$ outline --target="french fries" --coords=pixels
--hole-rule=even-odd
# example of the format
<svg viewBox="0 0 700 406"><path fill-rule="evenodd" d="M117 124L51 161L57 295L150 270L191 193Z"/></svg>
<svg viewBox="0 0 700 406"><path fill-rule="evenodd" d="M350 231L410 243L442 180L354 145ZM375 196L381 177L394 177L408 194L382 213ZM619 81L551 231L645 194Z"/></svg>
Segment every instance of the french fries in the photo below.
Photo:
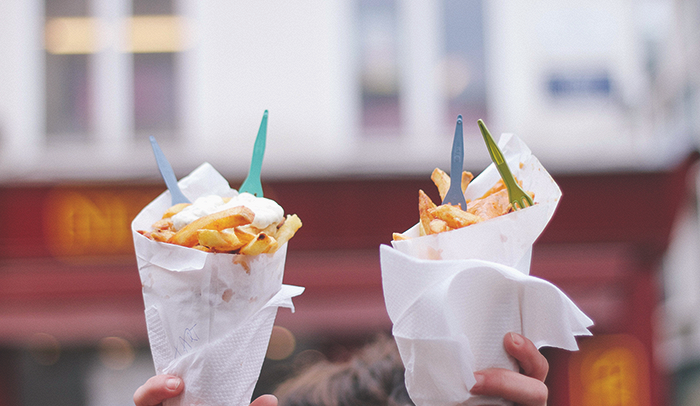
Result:
<svg viewBox="0 0 700 406"><path fill-rule="evenodd" d="M232 251L242 247L246 244L238 239L235 233L225 230L215 230L203 229L197 231L198 241L199 245L218 251Z"/></svg>
<svg viewBox="0 0 700 406"><path fill-rule="evenodd" d="M302 225L301 221L297 215L293 214L294 215L288 215L283 223L279 228L275 237L279 245L282 245L288 241L293 237L296 232Z"/></svg>
<svg viewBox="0 0 700 406"><path fill-rule="evenodd" d="M445 172L439 168L435 168L431 175L431 179L435 184L438 190L441 200L445 197L450 185L450 176ZM473 173L465 171L462 174L461 185L461 189L463 193L467 190L466 189L473 178Z"/></svg>
<svg viewBox="0 0 700 406"><path fill-rule="evenodd" d="M430 224L434 217L429 213L430 210L435 208L436 206L423 190L419 190L419 212L420 224L423 231L427 233L428 230L430 230Z"/></svg>
<svg viewBox="0 0 700 406"><path fill-rule="evenodd" d="M251 241L256 238L258 234L263 231L255 228L251 225L247 225L239 227L232 230L236 236L244 245L249 243Z"/></svg>
<svg viewBox="0 0 700 406"><path fill-rule="evenodd" d="M242 247L239 254L248 255L256 255L267 252L272 249L277 249L277 242L274 238L263 232L260 232L256 237L243 247Z"/></svg>
<svg viewBox="0 0 700 406"><path fill-rule="evenodd" d="M155 241L179 245L208 252L248 255L271 254L291 239L302 225L301 221L296 214L288 215L281 222L271 224L262 230L252 225L255 215L251 210L244 206L238 206L201 217L176 231L173 226L172 216L182 210L187 204L180 204L171 207L164 212L163 218L153 223L151 231L138 231L143 235Z"/></svg>
<svg viewBox="0 0 700 406"><path fill-rule="evenodd" d="M461 207L448 204L436 205L423 190L419 190L418 204L419 208L419 235L421 236L439 233L465 227L474 224L509 213L513 210L508 198L508 194L503 181L500 180L480 198L472 201L467 200L467 209L462 211ZM437 167L431 174L431 179L436 186L441 199L446 195L450 185L450 176ZM473 177L472 173L464 171L462 175L461 183L462 191L465 192ZM410 239L406 235L399 233L393 233L392 238L396 241ZM535 193L528 192L533 198Z"/></svg>
<svg viewBox="0 0 700 406"><path fill-rule="evenodd" d="M167 242L188 247L192 247L198 243L198 231L203 229L220 230L248 224L252 223L255 215L252 211L244 206L238 206L223 211L217 212L207 216L201 217L190 223L175 233Z"/></svg>
<svg viewBox="0 0 700 406"><path fill-rule="evenodd" d="M447 226L453 229L460 228L483 221L481 217L463 210L459 206L455 206L448 204L444 204L429 210L429 214L445 222Z"/></svg>
<svg viewBox="0 0 700 406"><path fill-rule="evenodd" d="M164 213L162 219L166 219L170 218L181 211L186 207L190 205L190 203L180 203L172 206Z"/></svg>

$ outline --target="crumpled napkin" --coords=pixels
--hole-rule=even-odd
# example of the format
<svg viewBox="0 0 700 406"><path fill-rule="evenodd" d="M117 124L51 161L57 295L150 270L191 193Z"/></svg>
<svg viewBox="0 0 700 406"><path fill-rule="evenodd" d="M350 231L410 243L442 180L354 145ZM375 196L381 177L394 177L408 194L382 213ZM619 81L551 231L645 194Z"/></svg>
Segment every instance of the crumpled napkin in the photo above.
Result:
<svg viewBox="0 0 700 406"><path fill-rule="evenodd" d="M186 388L181 395L164 403L166 405L248 405L260 372L278 307L286 307L294 310L292 298L302 293L304 288L282 284L287 244L271 255L246 256L208 253L171 244L155 242L139 234L136 230L148 230L170 205L170 193L166 191L140 212L131 224L138 266L141 279L149 341L157 374L173 374L183 378ZM233 196L238 192L230 188L227 181L209 164L205 163L179 182L184 194L192 201L203 195Z"/></svg>
<svg viewBox="0 0 700 406"><path fill-rule="evenodd" d="M593 323L564 293L551 283L529 275L532 246L551 218L561 195L559 187L523 142L515 136L507 134L501 137L499 145L514 175L523 182L524 189L535 192L535 206L463 228L439 234L419 237L417 225L403 234L414 237L410 240L392 241L393 248L383 244L380 248L382 282L387 310L393 324L393 333L406 369L406 384L409 395L418 406L449 405L504 405L513 404L502 399L470 395L469 390L475 383L474 371L494 367L519 370L517 362L505 352L502 342L505 333L516 332L528 337L537 347L550 346L571 350L577 350L575 335L591 335L588 329ZM466 194L467 199L478 198L500 178L493 163L473 180Z"/></svg>

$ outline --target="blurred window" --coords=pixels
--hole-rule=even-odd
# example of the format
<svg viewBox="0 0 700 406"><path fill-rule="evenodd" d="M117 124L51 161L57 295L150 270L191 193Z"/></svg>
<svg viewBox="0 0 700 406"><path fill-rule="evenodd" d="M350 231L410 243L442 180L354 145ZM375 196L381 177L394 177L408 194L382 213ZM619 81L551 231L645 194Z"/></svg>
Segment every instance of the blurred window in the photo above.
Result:
<svg viewBox="0 0 700 406"><path fill-rule="evenodd" d="M361 89L362 113L362 127L365 133L369 134L382 133L398 133L401 121L400 108L400 91L398 57L398 46L397 5L395 0L358 0L357 4L358 10L357 21L359 40L359 69Z"/></svg>
<svg viewBox="0 0 700 406"><path fill-rule="evenodd" d="M486 113L485 59L484 44L483 7L482 0L444 0L445 54L441 63L445 80L443 91L448 103L448 119L451 123L459 114L463 115L465 122L475 122L479 118L487 120Z"/></svg>
<svg viewBox="0 0 700 406"><path fill-rule="evenodd" d="M89 72L90 55L94 50L94 22L88 16L88 7L87 0L45 0L45 59L46 67L45 71L46 129L48 138L64 137L68 136L85 141L89 136L92 118L90 109L91 103Z"/></svg>
<svg viewBox="0 0 700 406"><path fill-rule="evenodd" d="M172 0L133 0L133 15L152 15L169 14L173 14L173 4Z"/></svg>
<svg viewBox="0 0 700 406"><path fill-rule="evenodd" d="M93 68L93 55L109 45L98 43L98 20L91 12L88 0L45 0L46 104L46 130L48 139L88 141L95 128L96 108L106 108L95 104L93 86L97 79L93 75L101 73ZM124 79L124 86L133 88L133 100L120 101L115 95L115 103L128 103L126 108L133 109L135 134L144 136L157 134L159 138L171 138L177 129L177 93L176 74L177 55L183 46L183 20L174 14L173 0L133 0L131 8L133 15L123 20L125 31L120 31L117 25L103 25L119 35L126 35L125 48L120 48L119 52L127 52L133 56L133 85L129 74Z"/></svg>
<svg viewBox="0 0 700 406"><path fill-rule="evenodd" d="M137 136L157 135L159 139L172 138L177 130L177 98L178 94L176 75L177 52L181 46L181 20L174 16L173 0L133 0L133 17L130 31L132 44L134 81L133 86L134 120L135 132Z"/></svg>

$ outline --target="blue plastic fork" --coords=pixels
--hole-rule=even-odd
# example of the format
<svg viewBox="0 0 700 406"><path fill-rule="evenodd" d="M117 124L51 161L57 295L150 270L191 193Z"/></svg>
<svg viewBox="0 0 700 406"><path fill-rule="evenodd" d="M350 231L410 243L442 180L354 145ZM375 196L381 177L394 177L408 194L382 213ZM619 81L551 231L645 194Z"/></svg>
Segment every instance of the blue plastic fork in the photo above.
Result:
<svg viewBox="0 0 700 406"><path fill-rule="evenodd" d="M463 126L462 116L460 114L457 119L456 127L453 142L451 157L450 186L443 200L442 204L460 205L462 210L467 210L467 204L461 186L461 180L463 168L464 153Z"/></svg>
<svg viewBox="0 0 700 406"><path fill-rule="evenodd" d="M190 203L189 199L187 199L181 191L177 183L177 180L171 166L153 136L150 136L150 140L158 168L165 182L167 187L171 194L171 201L172 205L183 203Z"/></svg>

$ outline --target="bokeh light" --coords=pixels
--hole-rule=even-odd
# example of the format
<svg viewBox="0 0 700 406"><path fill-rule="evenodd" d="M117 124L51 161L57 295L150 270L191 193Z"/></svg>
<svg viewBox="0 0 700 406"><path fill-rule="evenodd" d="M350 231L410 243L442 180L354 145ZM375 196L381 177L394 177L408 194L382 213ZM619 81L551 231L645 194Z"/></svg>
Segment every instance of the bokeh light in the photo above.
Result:
<svg viewBox="0 0 700 406"><path fill-rule="evenodd" d="M296 339L292 332L285 328L280 326L274 326L271 335L266 356L268 359L275 360L282 360L288 358L294 351L296 347Z"/></svg>
<svg viewBox="0 0 700 406"><path fill-rule="evenodd" d="M61 345L57 338L52 335L45 333L37 333L29 340L29 352L31 356L38 364L46 366L54 365L60 359L61 351Z"/></svg>
<svg viewBox="0 0 700 406"><path fill-rule="evenodd" d="M121 337L112 336L102 338L98 345L98 351L100 360L106 368L114 370L123 370L131 366L135 358L135 350L129 341Z"/></svg>

